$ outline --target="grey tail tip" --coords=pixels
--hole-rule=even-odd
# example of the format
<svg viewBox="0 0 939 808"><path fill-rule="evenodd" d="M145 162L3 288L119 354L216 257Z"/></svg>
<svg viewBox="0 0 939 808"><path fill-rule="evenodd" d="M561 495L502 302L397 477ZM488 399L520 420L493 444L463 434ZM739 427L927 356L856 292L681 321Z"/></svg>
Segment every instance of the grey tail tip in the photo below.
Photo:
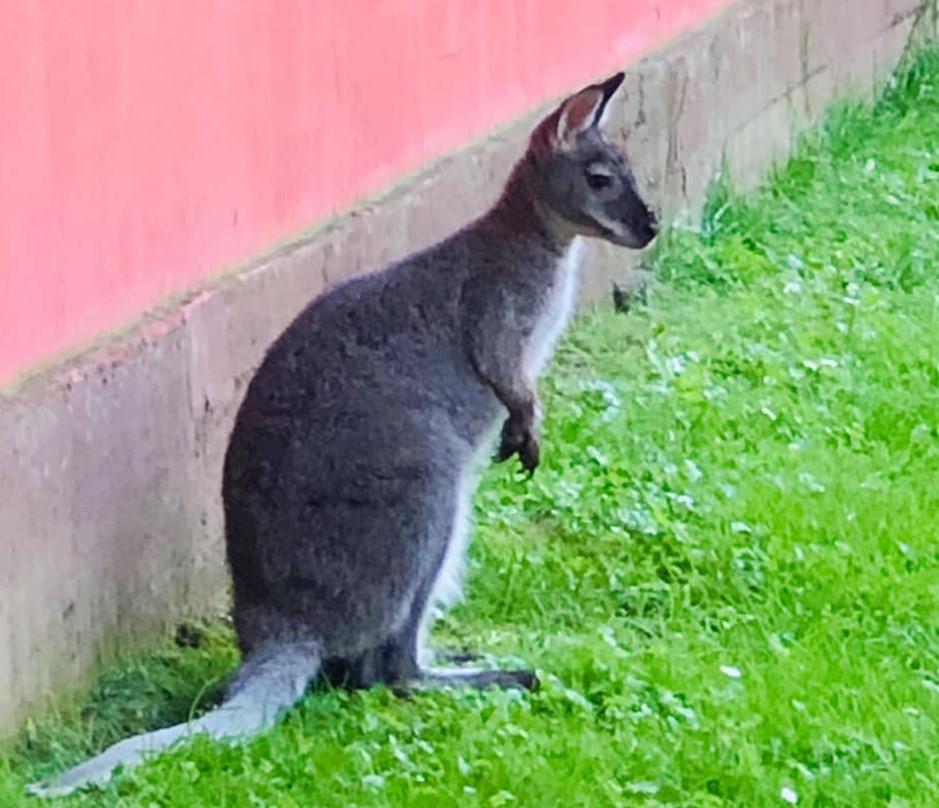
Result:
<svg viewBox="0 0 939 808"><path fill-rule="evenodd" d="M64 789L52 789L43 782L36 782L26 786L26 792L29 796L41 799L49 799L65 796L70 792Z"/></svg>
<svg viewBox="0 0 939 808"><path fill-rule="evenodd" d="M25 790L29 795L42 799L62 798L87 787L100 787L111 781L116 771L129 769L195 733L204 733L214 740L240 742L256 736L273 726L282 713L298 702L320 669L319 643L309 642L274 643L245 661L230 688L230 694L221 705L195 720L125 738L102 752L52 779L28 785Z"/></svg>

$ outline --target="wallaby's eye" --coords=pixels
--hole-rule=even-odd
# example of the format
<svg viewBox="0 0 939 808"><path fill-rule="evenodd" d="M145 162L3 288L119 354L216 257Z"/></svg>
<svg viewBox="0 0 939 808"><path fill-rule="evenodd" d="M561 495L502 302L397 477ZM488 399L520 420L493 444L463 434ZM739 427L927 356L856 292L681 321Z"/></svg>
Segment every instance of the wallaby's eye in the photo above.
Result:
<svg viewBox="0 0 939 808"><path fill-rule="evenodd" d="M612 178L609 174L594 170L588 170L586 173L586 179L589 187L595 190L601 190L609 187L612 183Z"/></svg>

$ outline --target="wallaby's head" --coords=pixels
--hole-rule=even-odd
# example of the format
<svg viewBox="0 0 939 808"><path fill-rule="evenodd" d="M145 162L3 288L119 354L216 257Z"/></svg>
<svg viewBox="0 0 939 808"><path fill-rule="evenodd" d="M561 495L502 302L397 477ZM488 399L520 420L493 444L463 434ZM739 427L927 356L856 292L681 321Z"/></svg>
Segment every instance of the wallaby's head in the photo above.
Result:
<svg viewBox="0 0 939 808"><path fill-rule="evenodd" d="M601 127L608 103L623 81L625 75L621 72L600 83L589 86L568 98L536 128L532 136L527 159L529 166L528 178L540 203L579 234L600 237L618 245L639 249L645 247L658 233L657 218L640 196L625 155L604 136Z"/></svg>

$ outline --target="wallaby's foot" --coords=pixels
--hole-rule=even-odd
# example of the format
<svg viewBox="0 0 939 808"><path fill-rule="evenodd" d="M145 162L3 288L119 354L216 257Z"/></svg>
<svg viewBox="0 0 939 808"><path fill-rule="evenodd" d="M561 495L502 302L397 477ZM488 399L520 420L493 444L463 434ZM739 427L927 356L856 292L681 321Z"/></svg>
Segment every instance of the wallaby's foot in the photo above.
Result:
<svg viewBox="0 0 939 808"><path fill-rule="evenodd" d="M465 650L457 651L437 650L433 652L433 657L441 661L453 665L462 665L479 661L481 659L481 655Z"/></svg>
<svg viewBox="0 0 939 808"><path fill-rule="evenodd" d="M320 676L332 687L350 690L364 690L382 683L394 688L420 678L423 674L414 657L408 650L409 645L391 643L353 659L332 658L324 661ZM480 655L463 650L459 651L433 650L430 658L449 665L463 665L480 660Z"/></svg>
<svg viewBox="0 0 939 808"><path fill-rule="evenodd" d="M502 428L500 445L495 458L497 462L504 462L514 455L518 456L524 469L532 476L540 461L540 446L535 426L532 419L523 418L510 415L505 421Z"/></svg>
<svg viewBox="0 0 939 808"><path fill-rule="evenodd" d="M459 688L468 687L478 689L496 688L519 690L537 690L539 683L536 673L532 670L523 669L515 670L487 670L475 668L442 668L424 670L419 678L409 686L416 690L430 690L442 688Z"/></svg>

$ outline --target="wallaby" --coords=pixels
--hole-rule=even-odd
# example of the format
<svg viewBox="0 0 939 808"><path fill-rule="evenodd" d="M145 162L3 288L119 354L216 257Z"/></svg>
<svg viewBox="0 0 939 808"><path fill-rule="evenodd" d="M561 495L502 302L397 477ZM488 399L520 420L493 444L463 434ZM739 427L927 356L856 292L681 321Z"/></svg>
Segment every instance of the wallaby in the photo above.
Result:
<svg viewBox="0 0 939 808"><path fill-rule="evenodd" d="M500 462L516 455L530 474L538 464L541 411L535 383L574 307L582 235L641 249L657 235L657 219L641 198L625 158L600 132L604 110L625 76L621 72L570 97L538 125L496 204L485 215L441 242L376 273L347 281L312 302L275 341L250 383L236 419L224 463L223 492L228 560L234 585L234 622L243 662L222 705L193 722L128 738L48 783L31 786L34 794L54 796L109 779L117 766L128 767L190 733L203 732L216 739L246 739L264 730L299 699L318 675L351 686L435 687L448 685L530 687L536 683L533 672L433 668L423 642L436 608L457 598L478 466L493 451Z"/></svg>

